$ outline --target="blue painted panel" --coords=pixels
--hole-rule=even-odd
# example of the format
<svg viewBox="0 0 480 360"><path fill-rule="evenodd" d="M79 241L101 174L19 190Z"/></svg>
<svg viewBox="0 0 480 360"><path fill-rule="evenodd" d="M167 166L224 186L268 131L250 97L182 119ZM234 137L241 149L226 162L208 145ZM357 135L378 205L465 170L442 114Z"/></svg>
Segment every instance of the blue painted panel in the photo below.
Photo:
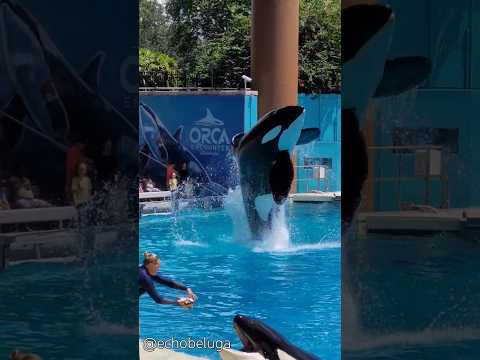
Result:
<svg viewBox="0 0 480 360"><path fill-rule="evenodd" d="M299 94L299 104L305 108L305 123L304 127L318 127L321 131L321 135L319 139L309 144L296 147L297 162L297 166L304 166L315 159L330 159L332 166L326 173L326 181L313 179L309 181L297 181L297 192L305 192L311 190L341 191L341 99L340 95L333 94L312 96L303 94ZM297 179L303 179L312 178L312 169L298 168L297 175Z"/></svg>
<svg viewBox="0 0 480 360"><path fill-rule="evenodd" d="M236 134L243 131L245 118L250 116L244 115L245 104L251 102L241 95L202 96L174 95L141 95L140 100L152 109L172 135L178 127L183 126L182 144L195 155L202 164L213 181L227 187L232 186L234 180L232 175L233 163L231 152L231 138ZM161 182L166 183L166 179Z"/></svg>
<svg viewBox="0 0 480 360"><path fill-rule="evenodd" d="M244 119L244 127L243 131L246 133L249 129L253 127L257 120L257 96L253 96L249 95L251 96L245 96L244 99L245 104L244 113L245 118Z"/></svg>

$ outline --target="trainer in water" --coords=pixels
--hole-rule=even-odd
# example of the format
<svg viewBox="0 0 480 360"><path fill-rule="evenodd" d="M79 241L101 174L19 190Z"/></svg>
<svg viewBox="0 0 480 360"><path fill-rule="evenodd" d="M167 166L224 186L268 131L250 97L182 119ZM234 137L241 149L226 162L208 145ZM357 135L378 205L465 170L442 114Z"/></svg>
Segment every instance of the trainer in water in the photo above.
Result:
<svg viewBox="0 0 480 360"><path fill-rule="evenodd" d="M139 267L139 296L146 293L157 303L164 304L178 305L184 307L190 307L198 299L191 289L182 284L159 275L157 273L160 267L160 260L157 255L145 251L143 265ZM162 296L158 293L155 287L155 282L171 288L184 291L188 294L185 298L169 299Z"/></svg>
<svg viewBox="0 0 480 360"><path fill-rule="evenodd" d="M247 134L238 134L233 137L232 142L233 150L239 166L241 188L245 210L253 237L257 240L266 228L270 227L272 215L277 208L285 202L289 194L294 176L294 170L291 158L291 153L295 146L308 143L318 138L321 131L317 128L303 129L304 120L302 116L304 108L297 106L288 106L267 113Z"/></svg>
<svg viewBox="0 0 480 360"><path fill-rule="evenodd" d="M233 322L233 326L239 338L243 345L243 347L240 351L228 349L223 349L220 354L223 360L238 360L244 358L243 353L258 353L261 357L258 359L277 360L319 360L318 357L305 351L290 343L286 339L273 329L262 322L258 320L241 315L235 315Z"/></svg>

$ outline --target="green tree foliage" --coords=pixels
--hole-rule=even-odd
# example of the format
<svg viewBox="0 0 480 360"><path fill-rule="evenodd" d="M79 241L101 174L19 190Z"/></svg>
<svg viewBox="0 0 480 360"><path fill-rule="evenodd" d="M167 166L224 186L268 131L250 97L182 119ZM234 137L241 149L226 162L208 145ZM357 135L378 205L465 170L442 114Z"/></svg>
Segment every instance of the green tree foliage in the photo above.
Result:
<svg viewBox="0 0 480 360"><path fill-rule="evenodd" d="M176 60L168 55L152 50L140 48L139 53L139 70L142 87L173 87L178 85L178 69Z"/></svg>
<svg viewBox="0 0 480 360"><path fill-rule="evenodd" d="M163 52L167 52L167 39L168 25L163 6L156 0L140 0L139 7L139 40L140 48L146 48L152 50Z"/></svg>
<svg viewBox="0 0 480 360"><path fill-rule="evenodd" d="M250 52L249 48L250 36L250 0L194 0L190 1L174 0L169 0L166 7L168 15L171 19L170 48L173 53L179 60L184 85L223 87L237 87L240 83L241 74L249 73L249 66Z"/></svg>
<svg viewBox="0 0 480 360"><path fill-rule="evenodd" d="M155 37L162 42L154 45L147 45L147 39L142 44L148 48L165 52L178 61L176 76L180 81L179 86L241 87L241 74L250 74L250 30L251 0L166 0L165 12L160 17L168 26L156 29L164 35ZM299 90L306 93L330 91L339 91L340 85L340 0L300 0L299 67ZM150 4L155 0L142 0L142 2ZM152 34L145 38L154 39Z"/></svg>
<svg viewBox="0 0 480 360"><path fill-rule="evenodd" d="M300 0L300 27L299 50L299 68L300 90L307 93L324 91L339 91L341 78L341 17L340 0Z"/></svg>

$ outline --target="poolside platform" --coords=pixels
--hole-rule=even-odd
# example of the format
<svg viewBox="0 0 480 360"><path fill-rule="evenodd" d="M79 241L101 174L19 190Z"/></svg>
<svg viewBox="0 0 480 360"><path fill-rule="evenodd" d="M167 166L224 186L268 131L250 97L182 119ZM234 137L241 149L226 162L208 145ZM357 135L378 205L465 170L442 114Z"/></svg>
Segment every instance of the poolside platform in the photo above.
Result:
<svg viewBox="0 0 480 360"><path fill-rule="evenodd" d="M417 209L398 211L368 212L358 214L356 222L357 224L357 236L363 238L371 234L410 235L425 235L448 232L457 234L473 240L480 240L480 208L437 209L429 207L423 207L419 206Z"/></svg>
<svg viewBox="0 0 480 360"><path fill-rule="evenodd" d="M120 236L129 233L119 230L117 226L98 226L88 232L80 233L78 225L78 213L76 208L71 206L55 207L31 209L0 210L0 226L5 227L0 234L0 271L5 270L8 266L34 262L73 262L77 260L85 253L92 250L97 251L108 251L118 240Z"/></svg>
<svg viewBox="0 0 480 360"><path fill-rule="evenodd" d="M171 198L171 192L169 191L159 191L157 192L140 192L139 195L139 200L149 200L153 199L158 200L170 200Z"/></svg>
<svg viewBox="0 0 480 360"><path fill-rule="evenodd" d="M341 192L331 192L313 191L306 193L295 193L290 195L291 200L294 202L304 202L311 203L322 202L326 202L341 201Z"/></svg>
<svg viewBox="0 0 480 360"><path fill-rule="evenodd" d="M141 215L148 215L162 213L168 213L172 211L172 196L170 191L160 191L158 192L147 192L139 193L139 207Z"/></svg>
<svg viewBox="0 0 480 360"><path fill-rule="evenodd" d="M59 258L57 257L71 256L78 246L76 231L74 225L78 218L78 214L76 208L69 206L55 207L28 209L20 209L4 210L0 211L0 226L5 227L0 235L0 271L6 268L9 262L16 261L34 260L44 259L50 257ZM28 228L34 224L50 224L47 230L32 230Z"/></svg>

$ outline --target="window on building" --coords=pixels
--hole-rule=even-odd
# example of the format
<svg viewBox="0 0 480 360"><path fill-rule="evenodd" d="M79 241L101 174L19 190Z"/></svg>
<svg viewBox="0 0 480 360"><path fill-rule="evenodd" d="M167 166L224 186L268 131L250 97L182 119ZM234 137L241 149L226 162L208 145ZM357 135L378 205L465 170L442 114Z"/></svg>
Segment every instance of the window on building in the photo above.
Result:
<svg viewBox="0 0 480 360"><path fill-rule="evenodd" d="M458 146L459 128L452 129L442 128L429 128L425 127L419 128L402 128L398 127L393 129L392 138L392 144L395 146L417 146L426 145L441 146L451 153L458 153ZM415 151L411 149L403 149L401 150L395 149L394 152L411 153Z"/></svg>
<svg viewBox="0 0 480 360"><path fill-rule="evenodd" d="M304 157L304 166L323 166L323 167L331 169L332 167L332 158L309 157L308 157Z"/></svg>

